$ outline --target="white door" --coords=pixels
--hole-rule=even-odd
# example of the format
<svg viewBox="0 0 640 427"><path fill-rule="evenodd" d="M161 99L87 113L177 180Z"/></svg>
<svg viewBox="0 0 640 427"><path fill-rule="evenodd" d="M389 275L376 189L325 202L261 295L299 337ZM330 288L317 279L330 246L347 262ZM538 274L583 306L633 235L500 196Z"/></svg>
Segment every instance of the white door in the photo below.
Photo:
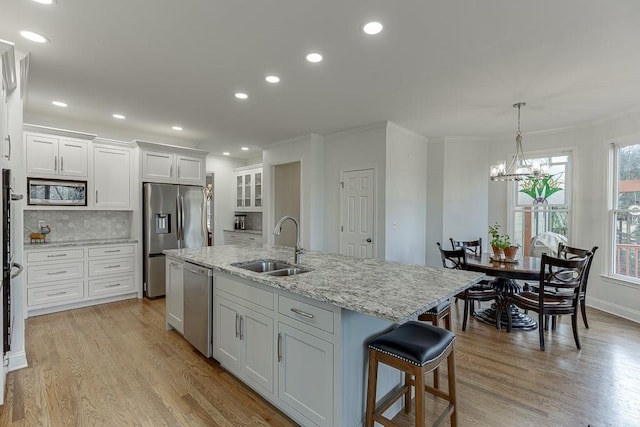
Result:
<svg viewBox="0 0 640 427"><path fill-rule="evenodd" d="M345 255L363 258L372 258L374 253L374 173L373 169L364 169L366 170L344 171L342 179L341 216L340 252Z"/></svg>

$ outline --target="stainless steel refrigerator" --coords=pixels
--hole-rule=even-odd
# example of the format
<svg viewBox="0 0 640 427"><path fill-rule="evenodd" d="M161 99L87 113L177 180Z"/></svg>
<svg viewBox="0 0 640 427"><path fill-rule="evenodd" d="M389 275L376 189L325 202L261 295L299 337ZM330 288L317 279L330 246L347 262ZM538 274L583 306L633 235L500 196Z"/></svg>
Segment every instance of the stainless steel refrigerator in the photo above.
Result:
<svg viewBox="0 0 640 427"><path fill-rule="evenodd" d="M144 251L144 287L145 297L154 298L165 295L165 257L161 251L168 249L172 249L202 247L207 245L206 206L205 187L163 184L144 183L143 188L143 209Z"/></svg>

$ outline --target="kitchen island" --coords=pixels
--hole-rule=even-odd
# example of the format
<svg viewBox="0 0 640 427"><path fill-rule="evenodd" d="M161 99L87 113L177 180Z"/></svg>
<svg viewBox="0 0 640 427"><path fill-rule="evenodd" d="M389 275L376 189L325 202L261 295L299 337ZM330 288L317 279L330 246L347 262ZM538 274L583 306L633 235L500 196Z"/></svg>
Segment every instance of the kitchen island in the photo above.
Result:
<svg viewBox="0 0 640 427"><path fill-rule="evenodd" d="M170 293L176 263L183 263L187 272L188 262L209 268L213 271L212 331L213 355L228 370L302 425L341 426L360 426L364 420L366 369L366 342L376 335L417 316L482 279L482 274L342 256L311 251L303 254L301 266L312 271L286 277L273 276L240 268L231 264L261 259L278 260L293 263L293 249L273 246L220 246L191 249L167 250L167 325L179 329L180 314L170 313L175 290ZM401 382L401 373L390 368L381 368L379 375L379 396L383 395ZM395 406L389 411L397 411L401 407Z"/></svg>

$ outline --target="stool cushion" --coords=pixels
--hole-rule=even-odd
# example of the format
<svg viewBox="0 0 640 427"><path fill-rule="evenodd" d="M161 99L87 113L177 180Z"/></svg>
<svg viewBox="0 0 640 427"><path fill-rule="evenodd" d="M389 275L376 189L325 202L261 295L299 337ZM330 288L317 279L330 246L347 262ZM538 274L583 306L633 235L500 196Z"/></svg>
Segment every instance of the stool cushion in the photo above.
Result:
<svg viewBox="0 0 640 427"><path fill-rule="evenodd" d="M433 326L428 324L415 321L411 321L401 325L395 329L376 338L369 343L369 348L398 358L418 366L422 366L431 361L439 357L449 346L455 338L455 334L445 329Z"/></svg>

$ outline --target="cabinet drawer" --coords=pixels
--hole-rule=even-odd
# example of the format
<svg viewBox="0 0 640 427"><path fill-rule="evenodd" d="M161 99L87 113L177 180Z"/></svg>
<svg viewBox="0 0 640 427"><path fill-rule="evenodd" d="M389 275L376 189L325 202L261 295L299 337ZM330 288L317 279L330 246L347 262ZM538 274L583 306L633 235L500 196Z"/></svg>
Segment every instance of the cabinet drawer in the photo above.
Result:
<svg viewBox="0 0 640 427"><path fill-rule="evenodd" d="M262 235L233 232L225 231L224 234L224 244L262 244Z"/></svg>
<svg viewBox="0 0 640 427"><path fill-rule="evenodd" d="M334 333L334 314L332 311L292 299L282 295L279 295L279 313L285 316L313 326L330 333Z"/></svg>
<svg viewBox="0 0 640 427"><path fill-rule="evenodd" d="M134 280L133 276L122 276L124 277L115 278L101 279L89 280L88 285L89 283L88 291L90 297L97 297L125 293L134 291Z"/></svg>
<svg viewBox="0 0 640 427"><path fill-rule="evenodd" d="M84 284L82 280L59 285L28 288L27 291L27 303L28 307L42 306L47 305L57 305L63 303L78 301L83 299L84 295Z"/></svg>
<svg viewBox="0 0 640 427"><path fill-rule="evenodd" d="M91 259L91 257L101 257L119 255L133 255L134 251L133 245L125 245L123 246L116 246L96 247L88 249L88 255Z"/></svg>
<svg viewBox="0 0 640 427"><path fill-rule="evenodd" d="M274 308L274 294L272 293L244 283L221 276L217 275L215 278L215 285L217 290L223 291L261 306L273 310Z"/></svg>
<svg viewBox="0 0 640 427"><path fill-rule="evenodd" d="M134 270L134 262L133 258L112 258L114 259L98 260L89 260L88 271L89 269L89 277L104 275L111 275L128 273L132 273Z"/></svg>
<svg viewBox="0 0 640 427"><path fill-rule="evenodd" d="M27 281L28 285L73 279L83 279L84 275L84 261L76 261L76 262L50 265L31 265L27 267Z"/></svg>
<svg viewBox="0 0 640 427"><path fill-rule="evenodd" d="M27 263L37 262L42 261L59 261L69 259L78 259L84 257L84 248L78 249L63 249L57 250L45 251L27 252Z"/></svg>

